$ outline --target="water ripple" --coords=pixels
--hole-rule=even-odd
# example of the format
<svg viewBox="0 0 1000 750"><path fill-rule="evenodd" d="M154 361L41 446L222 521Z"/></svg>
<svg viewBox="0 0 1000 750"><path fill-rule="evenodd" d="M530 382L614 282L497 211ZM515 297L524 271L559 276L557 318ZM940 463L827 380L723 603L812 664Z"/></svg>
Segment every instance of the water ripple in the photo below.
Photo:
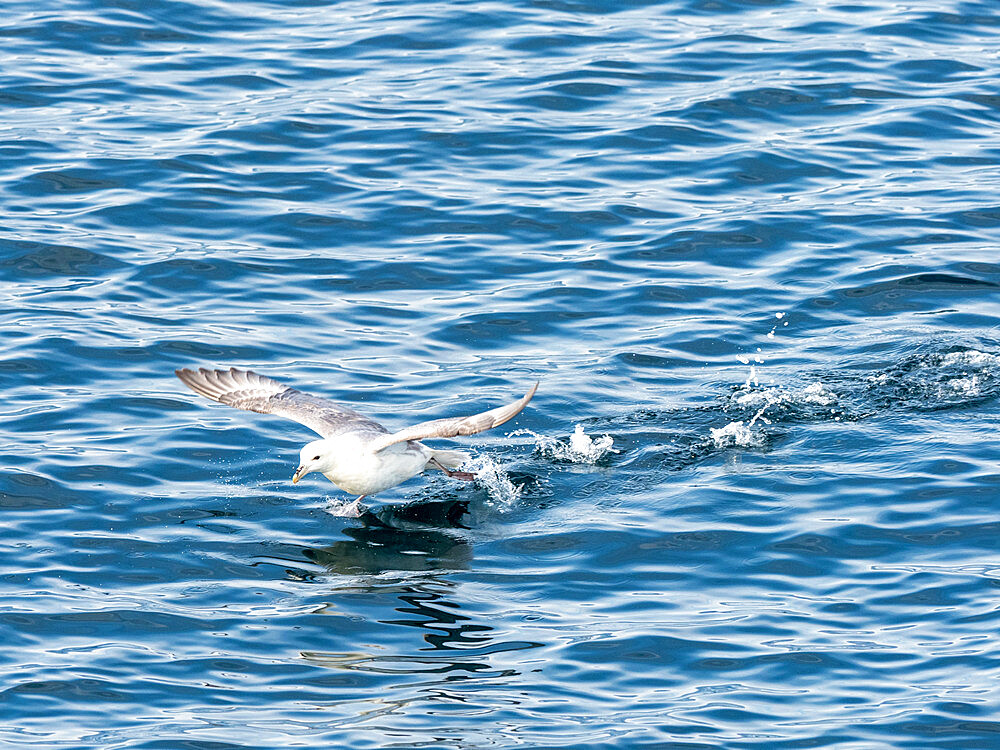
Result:
<svg viewBox="0 0 1000 750"><path fill-rule="evenodd" d="M13 0L0 23L8 63L0 74L0 186L6 217L0 232L0 378L4 379L0 628L7 644L0 741L19 747L127 748L320 746L869 748L992 747L996 746L997 423L1000 388L996 64L983 44L1000 26L989 2L845 5L794 2L542 0L526 4L131 2L106 7L82 0L47 9ZM468 440L479 481L457 484L438 474L412 480L345 516L350 499L322 480L289 484L304 427L199 401L172 377L177 366L245 366L355 406L393 427L496 405L538 378L539 394L517 422Z"/></svg>

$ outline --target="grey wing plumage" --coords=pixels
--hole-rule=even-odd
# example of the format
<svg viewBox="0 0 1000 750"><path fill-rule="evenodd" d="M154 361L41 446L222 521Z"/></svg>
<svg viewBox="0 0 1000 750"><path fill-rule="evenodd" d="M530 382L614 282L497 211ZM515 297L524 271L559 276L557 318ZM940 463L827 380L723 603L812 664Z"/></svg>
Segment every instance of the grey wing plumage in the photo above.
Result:
<svg viewBox="0 0 1000 750"><path fill-rule="evenodd" d="M239 409L282 416L300 423L326 438L345 432L360 430L387 435L387 430L376 422L349 408L328 400L302 392L249 370L209 370L201 367L199 370L181 369L174 371L178 378L195 392L208 398Z"/></svg>
<svg viewBox="0 0 1000 750"><path fill-rule="evenodd" d="M445 438L478 433L498 426L510 420L523 410L538 389L537 381L525 396L513 403L471 416L441 419L424 422L391 434L382 435L374 439L371 444L371 450L377 452L391 445L406 441L434 438Z"/></svg>

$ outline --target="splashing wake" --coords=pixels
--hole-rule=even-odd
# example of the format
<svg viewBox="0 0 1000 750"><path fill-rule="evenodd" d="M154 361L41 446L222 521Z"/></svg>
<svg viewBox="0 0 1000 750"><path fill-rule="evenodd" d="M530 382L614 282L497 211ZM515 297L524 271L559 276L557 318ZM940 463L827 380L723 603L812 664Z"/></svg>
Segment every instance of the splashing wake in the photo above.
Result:
<svg viewBox="0 0 1000 750"><path fill-rule="evenodd" d="M471 471L476 474L475 484L486 491L493 506L503 510L513 508L522 495L523 487L513 483L500 463L488 455L477 455L462 465L463 470Z"/></svg>
<svg viewBox="0 0 1000 750"><path fill-rule="evenodd" d="M573 433L566 442L558 439L540 435L529 430L518 430L511 433L512 436L521 435L526 435L535 439L535 449L536 453L546 458L568 462L593 465L610 454L621 452L613 446L613 438L607 434L594 438L584 432L583 425L577 423Z"/></svg>

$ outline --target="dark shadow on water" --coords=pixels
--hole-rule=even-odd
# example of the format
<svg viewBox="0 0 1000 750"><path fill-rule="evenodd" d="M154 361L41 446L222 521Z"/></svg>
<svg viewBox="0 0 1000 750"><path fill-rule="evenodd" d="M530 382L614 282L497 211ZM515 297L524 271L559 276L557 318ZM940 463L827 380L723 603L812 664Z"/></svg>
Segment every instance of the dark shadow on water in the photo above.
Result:
<svg viewBox="0 0 1000 750"><path fill-rule="evenodd" d="M468 513L468 501L451 500L418 503L402 506L384 506L375 510L367 510L356 521L362 525L346 527L342 532L348 539L335 542L326 547L303 549L304 556L333 573L350 575L383 573L395 571L429 571L468 568L472 555L471 545L459 532L467 528L460 520Z"/></svg>
<svg viewBox="0 0 1000 750"><path fill-rule="evenodd" d="M387 505L365 511L360 518L366 525L400 529L415 527L432 527L469 529L463 522L469 511L469 500L444 500L442 501L421 501L400 505Z"/></svg>

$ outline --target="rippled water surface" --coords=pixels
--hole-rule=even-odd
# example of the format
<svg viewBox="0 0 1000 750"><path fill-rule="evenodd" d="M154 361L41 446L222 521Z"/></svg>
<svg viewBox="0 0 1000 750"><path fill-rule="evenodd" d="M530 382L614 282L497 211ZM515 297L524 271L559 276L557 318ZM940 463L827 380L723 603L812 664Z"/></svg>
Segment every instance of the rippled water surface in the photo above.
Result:
<svg viewBox="0 0 1000 750"><path fill-rule="evenodd" d="M0 22L0 265L2 421L0 600L0 740L6 747L229 750L239 748L955 748L1000 748L1000 95L1000 7L993 2L742 0L466 2L158 0L6 2ZM378 496L363 515L347 513L350 498L318 475L290 484L306 427L214 404L185 389L172 372L190 366L243 366L356 407L392 427L499 406L541 379L537 397L515 422L457 443L474 453L475 484L425 474Z"/></svg>

